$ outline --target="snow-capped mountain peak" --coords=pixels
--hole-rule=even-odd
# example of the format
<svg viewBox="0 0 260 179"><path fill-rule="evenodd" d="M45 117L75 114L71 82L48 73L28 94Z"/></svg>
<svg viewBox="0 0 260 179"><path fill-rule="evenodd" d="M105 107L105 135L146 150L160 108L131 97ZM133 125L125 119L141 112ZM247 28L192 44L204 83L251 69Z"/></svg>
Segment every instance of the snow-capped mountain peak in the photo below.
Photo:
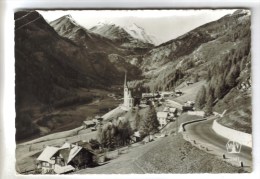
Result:
<svg viewBox="0 0 260 179"><path fill-rule="evenodd" d="M109 21L100 21L96 24L99 25L115 25L113 22Z"/></svg>
<svg viewBox="0 0 260 179"><path fill-rule="evenodd" d="M66 18L72 23L77 26L79 26L77 22L74 20L70 14L69 14L62 17Z"/></svg>
<svg viewBox="0 0 260 179"><path fill-rule="evenodd" d="M157 42L156 38L152 35L146 33L145 29L141 27L135 23L132 24L128 26L123 27L127 33L128 33L133 37L142 41L146 43L157 44Z"/></svg>

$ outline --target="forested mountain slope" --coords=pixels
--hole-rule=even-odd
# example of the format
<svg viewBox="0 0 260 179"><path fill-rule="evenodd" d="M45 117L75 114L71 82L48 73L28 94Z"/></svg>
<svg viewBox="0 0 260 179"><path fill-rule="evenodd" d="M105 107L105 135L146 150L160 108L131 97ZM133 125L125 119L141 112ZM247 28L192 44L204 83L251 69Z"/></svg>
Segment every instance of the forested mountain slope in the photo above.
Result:
<svg viewBox="0 0 260 179"><path fill-rule="evenodd" d="M16 119L17 131L17 137L24 138L22 137L29 136L37 131L31 120L36 108L39 113L45 111L60 105L68 99L75 101L83 100L88 101L92 99L78 96L76 91L81 88L100 88L104 89L115 83L122 81L120 74L107 57L101 54L92 53L68 39L60 36L57 33L44 19L37 11L19 11L15 13L15 67L16 77L15 81L16 103L16 109L17 115Z"/></svg>
<svg viewBox="0 0 260 179"><path fill-rule="evenodd" d="M133 86L141 85L152 90L174 90L176 87L185 82L194 82L207 79L207 83L198 95L197 104L197 109L204 109L209 112L213 110L221 113L227 108L226 118L219 121L226 125L244 131L251 132L251 51L251 15L249 10L236 10L233 14L225 16L216 21L205 24L177 38L160 45L154 48L145 54L140 65L145 79L141 81L133 82Z"/></svg>

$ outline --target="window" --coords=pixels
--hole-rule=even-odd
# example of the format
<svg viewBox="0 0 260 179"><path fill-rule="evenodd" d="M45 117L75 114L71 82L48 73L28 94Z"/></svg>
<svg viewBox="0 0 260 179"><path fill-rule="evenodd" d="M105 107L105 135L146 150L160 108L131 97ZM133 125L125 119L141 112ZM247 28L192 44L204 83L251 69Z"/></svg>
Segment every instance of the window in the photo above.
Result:
<svg viewBox="0 0 260 179"><path fill-rule="evenodd" d="M46 162L43 162L42 165L44 167L50 167L50 164Z"/></svg>

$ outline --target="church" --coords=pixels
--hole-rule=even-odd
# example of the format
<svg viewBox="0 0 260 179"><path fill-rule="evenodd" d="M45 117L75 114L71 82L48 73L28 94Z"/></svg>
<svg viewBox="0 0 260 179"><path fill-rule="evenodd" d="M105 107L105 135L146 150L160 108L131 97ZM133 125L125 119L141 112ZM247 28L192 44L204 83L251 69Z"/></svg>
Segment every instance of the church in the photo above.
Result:
<svg viewBox="0 0 260 179"><path fill-rule="evenodd" d="M134 99L132 97L131 92L128 87L127 84L127 76L125 72L124 88L124 100L123 107L127 110L131 109L133 107L134 103Z"/></svg>

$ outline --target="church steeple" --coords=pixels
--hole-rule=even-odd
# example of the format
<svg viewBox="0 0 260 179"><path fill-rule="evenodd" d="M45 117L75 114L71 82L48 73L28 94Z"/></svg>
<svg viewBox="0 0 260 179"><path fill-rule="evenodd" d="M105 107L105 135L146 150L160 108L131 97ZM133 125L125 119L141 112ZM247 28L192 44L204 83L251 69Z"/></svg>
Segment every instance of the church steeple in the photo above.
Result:
<svg viewBox="0 0 260 179"><path fill-rule="evenodd" d="M127 108L127 110L128 110L133 107L133 99L131 93L132 92L128 89L127 82L127 71L125 71L124 87L124 101L123 106Z"/></svg>
<svg viewBox="0 0 260 179"><path fill-rule="evenodd" d="M125 71L125 75L124 86L126 89L127 85L127 71Z"/></svg>

